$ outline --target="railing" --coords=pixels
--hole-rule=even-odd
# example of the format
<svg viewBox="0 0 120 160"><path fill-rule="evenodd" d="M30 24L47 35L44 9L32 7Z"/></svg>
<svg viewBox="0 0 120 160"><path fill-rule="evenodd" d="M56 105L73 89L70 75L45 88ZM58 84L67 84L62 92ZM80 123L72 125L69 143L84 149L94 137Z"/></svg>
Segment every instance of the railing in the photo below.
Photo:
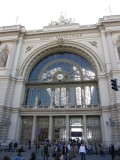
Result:
<svg viewBox="0 0 120 160"><path fill-rule="evenodd" d="M100 105L75 105L69 106L65 106L61 105L63 106L59 105L49 106L45 105L31 106L23 105L22 108L26 108L31 109L29 108L34 109L39 109L37 108L41 109L39 108L44 109L42 108L47 109L64 109L62 108L69 109L77 109L84 108L82 109L86 108L88 109L91 108L100 108Z"/></svg>

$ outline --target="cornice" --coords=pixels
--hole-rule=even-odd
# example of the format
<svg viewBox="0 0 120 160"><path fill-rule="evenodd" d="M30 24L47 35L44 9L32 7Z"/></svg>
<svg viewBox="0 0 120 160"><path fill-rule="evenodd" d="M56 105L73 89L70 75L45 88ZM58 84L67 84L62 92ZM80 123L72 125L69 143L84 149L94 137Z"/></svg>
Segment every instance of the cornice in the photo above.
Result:
<svg viewBox="0 0 120 160"><path fill-rule="evenodd" d="M23 34L26 38L34 36L43 36L48 35L46 36L53 34L61 34L59 33L66 34L76 33L78 32L82 34L83 33L91 32L95 31L100 32L98 31L104 28L109 26L111 27L116 25L116 26L120 25L120 15L116 15L114 16L106 16L102 18L100 18L98 23L89 25L81 25L77 24L77 27L75 23L68 25L63 25L59 26L59 24L57 27L57 25L50 27L52 26L47 26L42 28L44 29L34 30L26 31L25 27L20 25L16 25L0 27L0 35L15 34Z"/></svg>
<svg viewBox="0 0 120 160"><path fill-rule="evenodd" d="M20 35L21 34L25 34L26 32L26 30L24 26L18 25L13 25L11 26L6 26L0 27L0 35L3 35L14 34L12 33Z"/></svg>
<svg viewBox="0 0 120 160"><path fill-rule="evenodd" d="M95 109L97 108L84 109L86 108L76 109L66 109L68 108L60 109L49 109L51 108L47 109L36 109L38 108L34 109L35 108L30 109L26 108L22 108L21 110L20 108L20 115L22 116L26 116L30 115L28 116L33 116L33 114L37 116L41 115L44 116L55 115L53 116L58 115L62 115L60 116L64 115L62 116L69 115L94 115L98 114L96 115L101 115L101 109L99 108Z"/></svg>
<svg viewBox="0 0 120 160"><path fill-rule="evenodd" d="M81 34L86 33L90 33L91 30L91 32L95 31L93 32L97 31L96 32L98 31L97 28L93 28L89 29L85 28L83 29L78 29L72 30L68 30L58 31L60 30L56 31L54 31L50 32L52 31L42 32L33 32L35 31L31 32L27 32L25 38L27 38L35 36L47 36L60 35L60 34L63 35L69 35L70 33L70 35L78 33Z"/></svg>

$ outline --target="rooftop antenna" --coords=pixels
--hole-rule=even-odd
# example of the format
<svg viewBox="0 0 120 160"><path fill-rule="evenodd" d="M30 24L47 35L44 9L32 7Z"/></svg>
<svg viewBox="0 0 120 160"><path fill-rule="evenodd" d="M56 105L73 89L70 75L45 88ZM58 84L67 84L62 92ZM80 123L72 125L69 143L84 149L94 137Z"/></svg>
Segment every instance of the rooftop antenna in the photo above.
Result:
<svg viewBox="0 0 120 160"><path fill-rule="evenodd" d="M110 0L109 1L109 9L110 15L112 15L110 3Z"/></svg>
<svg viewBox="0 0 120 160"><path fill-rule="evenodd" d="M18 17L18 15L16 19L15 25L17 25Z"/></svg>

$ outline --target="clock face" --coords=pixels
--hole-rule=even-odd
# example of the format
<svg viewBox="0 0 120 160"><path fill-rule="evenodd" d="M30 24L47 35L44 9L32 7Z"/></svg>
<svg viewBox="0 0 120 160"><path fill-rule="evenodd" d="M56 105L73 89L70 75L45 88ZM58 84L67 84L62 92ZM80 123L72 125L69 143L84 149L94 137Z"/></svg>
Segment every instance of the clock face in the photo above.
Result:
<svg viewBox="0 0 120 160"><path fill-rule="evenodd" d="M58 74L57 77L58 80L62 80L64 77L64 75L62 74Z"/></svg>

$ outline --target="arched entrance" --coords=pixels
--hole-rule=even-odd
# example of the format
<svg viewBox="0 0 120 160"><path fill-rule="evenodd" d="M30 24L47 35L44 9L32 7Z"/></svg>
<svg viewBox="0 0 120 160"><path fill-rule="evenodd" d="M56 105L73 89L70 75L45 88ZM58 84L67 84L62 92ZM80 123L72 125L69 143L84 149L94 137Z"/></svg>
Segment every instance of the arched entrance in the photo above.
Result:
<svg viewBox="0 0 120 160"><path fill-rule="evenodd" d="M32 69L29 75L28 80L26 84L26 95L24 107L29 108L38 108L43 110L47 115L47 109L54 109L59 112L61 110L64 116L60 117L53 117L53 139L62 141L66 140L67 133L66 126L66 119L64 114L64 110L74 109L77 114L77 109L86 108L97 108L99 105L98 87L97 82L97 72L94 66L84 57L73 52L67 51L57 51L41 59ZM69 138L77 138L81 139L84 137L83 132L83 124L82 119L79 115L78 119L74 114L70 117L69 134L70 134ZM46 117L41 117L37 119L37 127L42 130L38 140L43 141L48 137L49 129L49 120L42 121Z"/></svg>

